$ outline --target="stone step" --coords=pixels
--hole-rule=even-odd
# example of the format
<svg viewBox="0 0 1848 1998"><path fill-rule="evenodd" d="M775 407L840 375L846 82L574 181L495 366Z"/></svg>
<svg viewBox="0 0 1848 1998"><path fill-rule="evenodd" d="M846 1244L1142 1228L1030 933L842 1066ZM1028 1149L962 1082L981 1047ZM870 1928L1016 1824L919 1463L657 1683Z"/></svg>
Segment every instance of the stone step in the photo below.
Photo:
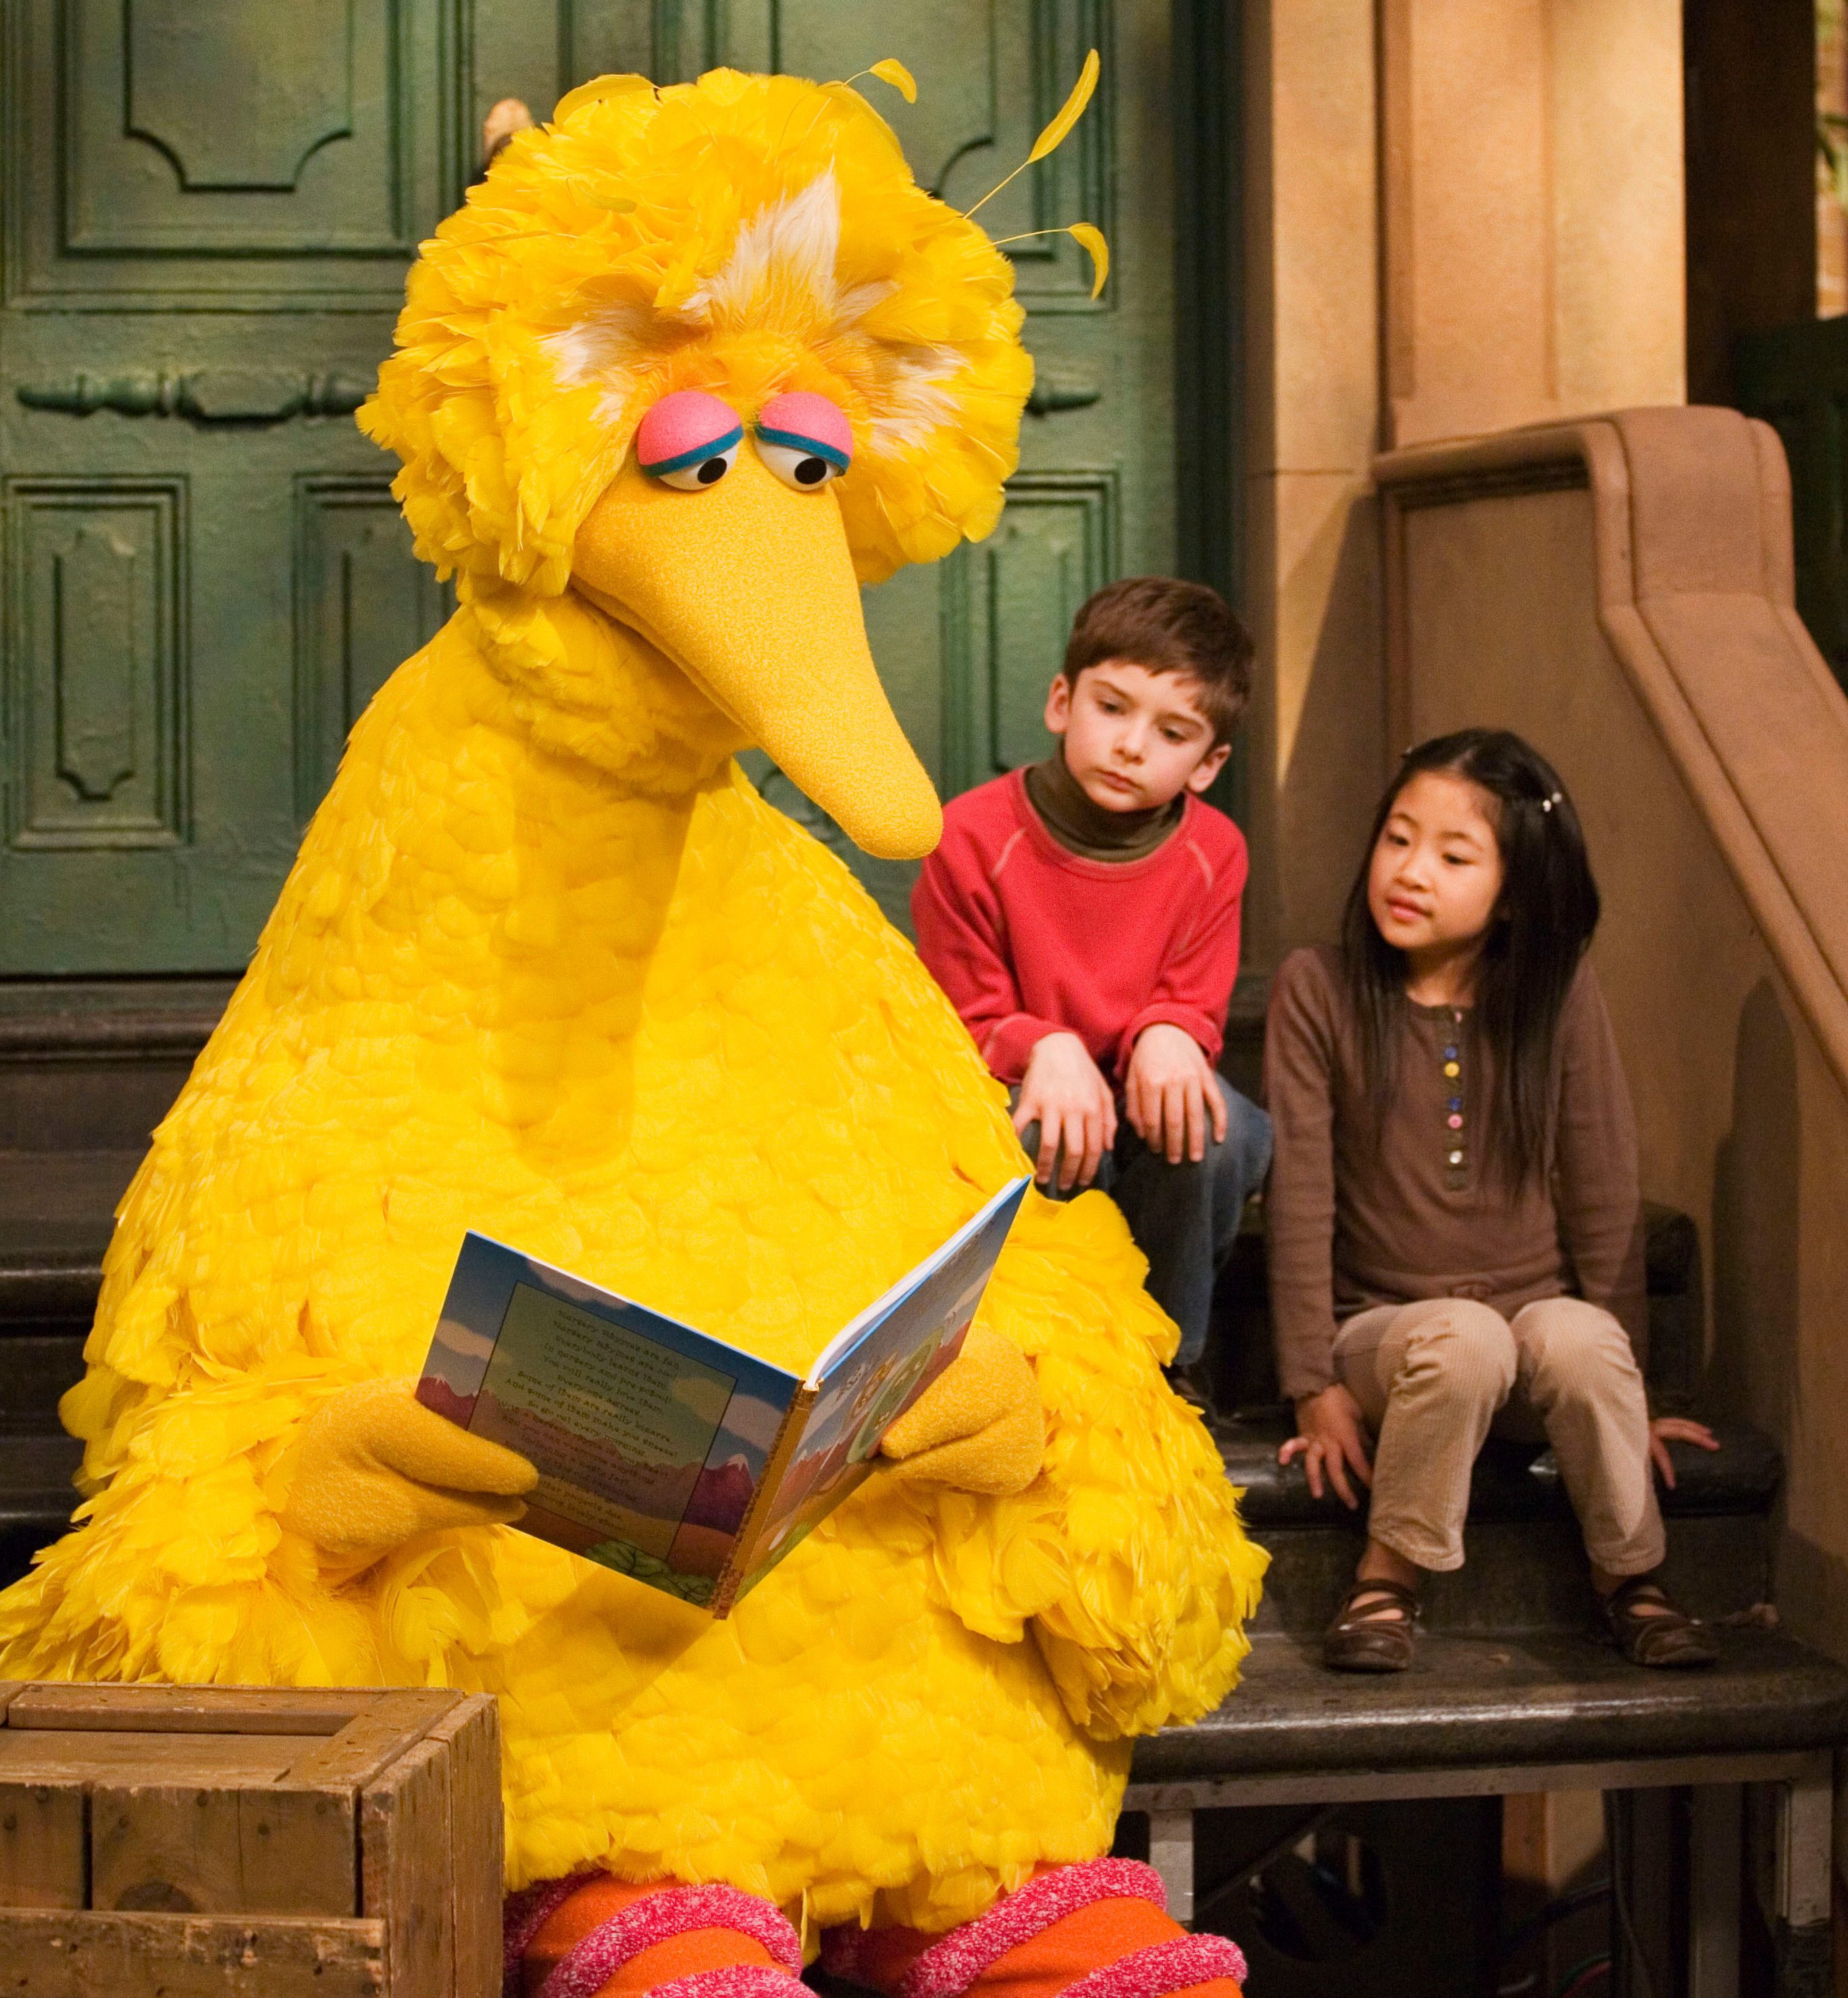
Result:
<svg viewBox="0 0 1848 1998"><path fill-rule="evenodd" d="M1424 1624L1429 1630L1457 1634L1500 1631L1573 1634L1591 1629L1594 1604L1580 1537L1570 1521L1472 1522L1466 1530L1466 1564L1453 1573L1430 1575L1421 1592ZM1664 1587L1688 1613L1713 1622L1760 1616L1772 1590L1769 1522L1749 1516L1701 1516L1669 1522L1667 1557L1661 1572ZM1314 1641L1332 1619L1352 1578L1365 1540L1358 1524L1284 1531L1253 1528L1253 1535L1273 1557L1254 1630Z"/></svg>
<svg viewBox="0 0 1848 1998"><path fill-rule="evenodd" d="M1266 1531L1336 1526L1351 1516L1337 1496L1312 1497L1300 1460L1281 1467L1276 1451L1293 1432L1287 1410L1280 1409L1214 1418L1211 1425L1232 1482L1242 1491L1242 1511L1249 1524ZM1713 1453L1679 1442L1669 1445L1676 1485L1660 1492L1665 1517L1762 1516L1769 1512L1781 1482L1782 1459L1775 1443L1762 1433L1740 1424L1715 1423L1712 1428L1721 1447ZM1570 1508L1551 1453L1541 1447L1490 1438L1478 1457L1472 1478L1470 1517L1473 1522L1513 1523L1571 1519Z"/></svg>
<svg viewBox="0 0 1848 1998"><path fill-rule="evenodd" d="M1585 1626L1591 1609L1580 1537L1556 1478L1534 1478L1511 1455L1491 1443L1473 1486L1464 1569L1432 1579L1425 1593L1427 1622L1433 1630L1576 1630ZM1677 1490L1662 1494L1670 1535L1667 1581L1691 1612L1711 1619L1742 1615L1770 1599L1771 1576L1769 1517L1781 1471L1774 1447L1756 1432L1730 1430L1714 1456L1677 1445ZM1242 1486L1247 1526L1273 1557L1256 1628L1310 1636L1333 1616L1363 1545L1364 1515L1350 1515L1335 1498L1313 1500L1297 1464L1280 1471L1273 1459L1283 1426L1220 1425L1217 1431L1231 1480ZM8 1343L19 1402L9 1395L10 1423L0 1434L0 1586L23 1571L31 1552L62 1533L75 1500L71 1485L81 1448L55 1429L55 1398L81 1362L75 1339L41 1338ZM25 1408L36 1409L36 1419L21 1421Z"/></svg>
<svg viewBox="0 0 1848 1998"><path fill-rule="evenodd" d="M1811 1749L1848 1740L1848 1668L1774 1632L1746 1626L1719 1631L1720 1661L1703 1671L1649 1671L1632 1665L1610 1647L1581 1635L1511 1632L1425 1635L1406 1673L1359 1678L1324 1670L1313 1643L1290 1635L1259 1636L1245 1665L1241 1684L1216 1711L1189 1727L1168 1729L1135 1744L1129 1807L1149 1807L1138 1789L1328 1771L1390 1772L1524 1764L1609 1765L1657 1757L1732 1756Z"/></svg>
<svg viewBox="0 0 1848 1998"><path fill-rule="evenodd" d="M33 981L0 984L0 1151L45 1154L119 1150L140 1153L181 1088L230 997L236 981L225 978Z"/></svg>
<svg viewBox="0 0 1848 1998"><path fill-rule="evenodd" d="M35 1552L62 1536L78 1498L72 1483L82 1458L81 1445L63 1433L0 1433L0 1588L26 1574Z"/></svg>

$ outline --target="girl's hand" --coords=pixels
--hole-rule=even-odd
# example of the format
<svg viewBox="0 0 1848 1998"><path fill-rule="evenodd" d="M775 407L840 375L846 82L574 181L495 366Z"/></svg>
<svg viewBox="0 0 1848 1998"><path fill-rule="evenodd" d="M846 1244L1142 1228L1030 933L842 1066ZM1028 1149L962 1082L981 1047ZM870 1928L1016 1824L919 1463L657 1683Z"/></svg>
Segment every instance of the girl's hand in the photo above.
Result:
<svg viewBox="0 0 1848 1998"><path fill-rule="evenodd" d="M1170 1164L1179 1164L1183 1156L1197 1164L1205 1157L1207 1128L1210 1122L1215 1142L1225 1141L1228 1117L1218 1080L1201 1047L1183 1028L1159 1021L1144 1029L1135 1041L1124 1079L1125 1111L1134 1129L1150 1150L1162 1153Z"/></svg>
<svg viewBox="0 0 1848 1998"><path fill-rule="evenodd" d="M1017 1134L1037 1122L1040 1132L1035 1175L1041 1186L1050 1185L1056 1163L1061 1191L1089 1186L1097 1172L1103 1153L1115 1142L1117 1116L1112 1091L1079 1036L1068 1031L1045 1035L1031 1049L1012 1119Z"/></svg>
<svg viewBox="0 0 1848 1998"><path fill-rule="evenodd" d="M1277 1461L1284 1466L1301 1454L1311 1495L1319 1500L1324 1495L1324 1471L1345 1505L1354 1510L1359 1502L1347 1479L1350 1467L1361 1484L1371 1488L1371 1470L1363 1413L1357 1400L1345 1386L1336 1382L1315 1395L1301 1398L1295 1405L1299 1433L1280 1447Z"/></svg>
<svg viewBox="0 0 1848 1998"><path fill-rule="evenodd" d="M1721 1447L1707 1425L1687 1419L1662 1416L1651 1420L1649 1450L1653 1461L1667 1486L1674 1488L1676 1479L1670 1455L1666 1446L1670 1440L1681 1441L1712 1452Z"/></svg>

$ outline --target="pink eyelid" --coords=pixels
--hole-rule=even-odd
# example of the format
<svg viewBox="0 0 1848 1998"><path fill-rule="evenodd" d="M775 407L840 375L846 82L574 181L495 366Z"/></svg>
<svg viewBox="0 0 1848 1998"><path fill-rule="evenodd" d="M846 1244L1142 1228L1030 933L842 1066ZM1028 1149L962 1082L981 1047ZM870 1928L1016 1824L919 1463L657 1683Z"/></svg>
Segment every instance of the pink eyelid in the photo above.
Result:
<svg viewBox="0 0 1848 1998"><path fill-rule="evenodd" d="M644 470L671 465L706 448L724 449L735 440L742 427L737 413L718 398L703 391L689 389L670 394L653 406L642 418L635 441L637 461Z"/></svg>
<svg viewBox="0 0 1848 1998"><path fill-rule="evenodd" d="M775 396L759 410L755 427L761 432L772 432L807 439L824 447L844 464L851 458L854 442L851 426L845 413L830 399L811 391L793 391Z"/></svg>

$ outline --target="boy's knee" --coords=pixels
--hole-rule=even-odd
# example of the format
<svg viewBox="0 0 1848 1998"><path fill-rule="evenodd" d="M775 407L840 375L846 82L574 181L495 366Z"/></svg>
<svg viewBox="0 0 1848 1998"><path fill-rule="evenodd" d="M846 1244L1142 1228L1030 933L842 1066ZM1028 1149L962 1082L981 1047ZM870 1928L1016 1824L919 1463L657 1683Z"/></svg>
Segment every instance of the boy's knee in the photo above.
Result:
<svg viewBox="0 0 1848 1998"><path fill-rule="evenodd" d="M1263 1184L1270 1163L1273 1144L1272 1121L1263 1109L1228 1086L1223 1089L1227 1120L1225 1137L1216 1139L1208 1127L1204 1157L1197 1163L1184 1158L1175 1167L1161 1161L1166 1170L1197 1179L1204 1194L1210 1184L1216 1204L1235 1192L1239 1205Z"/></svg>
<svg viewBox="0 0 1848 1998"><path fill-rule="evenodd" d="M1269 1167L1273 1149L1273 1122L1263 1109L1233 1088L1221 1086L1227 1118L1226 1137L1211 1146L1211 1156L1221 1172L1238 1174L1249 1192L1261 1183Z"/></svg>
<svg viewBox="0 0 1848 1998"><path fill-rule="evenodd" d="M1508 1323L1488 1305L1470 1299L1447 1299L1421 1318L1407 1339L1406 1362L1435 1374L1459 1401L1499 1407L1511 1390L1516 1374L1517 1356L1515 1338Z"/></svg>

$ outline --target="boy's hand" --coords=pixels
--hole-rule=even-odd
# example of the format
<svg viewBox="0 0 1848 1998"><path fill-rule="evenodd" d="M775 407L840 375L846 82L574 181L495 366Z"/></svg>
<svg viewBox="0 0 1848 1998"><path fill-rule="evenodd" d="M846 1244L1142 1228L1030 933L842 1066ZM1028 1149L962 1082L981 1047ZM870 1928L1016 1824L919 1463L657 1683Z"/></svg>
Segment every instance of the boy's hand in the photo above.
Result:
<svg viewBox="0 0 1848 1998"><path fill-rule="evenodd" d="M1228 1116L1218 1079L1199 1044L1183 1028L1169 1023L1157 1023L1144 1029L1135 1041L1125 1080L1125 1111L1133 1127L1150 1150L1162 1152L1170 1164L1178 1164L1184 1156L1195 1163L1204 1160L1208 1120L1215 1142L1225 1141Z"/></svg>
<svg viewBox="0 0 1848 1998"><path fill-rule="evenodd" d="M1325 1474L1345 1505L1353 1510L1358 1503L1346 1474L1350 1467L1361 1484L1371 1488L1371 1468L1363 1412L1350 1391L1338 1381L1318 1394L1298 1398L1295 1405L1298 1433L1279 1448L1278 1463L1284 1466L1301 1454L1311 1495L1319 1500L1324 1495Z"/></svg>
<svg viewBox="0 0 1848 1998"><path fill-rule="evenodd" d="M1112 1091L1079 1035L1060 1031L1042 1037L1032 1049L1012 1118L1017 1134L1037 1122L1040 1134L1035 1177L1041 1185L1050 1185L1057 1161L1060 1191L1090 1185L1105 1151L1115 1142L1117 1118Z"/></svg>

